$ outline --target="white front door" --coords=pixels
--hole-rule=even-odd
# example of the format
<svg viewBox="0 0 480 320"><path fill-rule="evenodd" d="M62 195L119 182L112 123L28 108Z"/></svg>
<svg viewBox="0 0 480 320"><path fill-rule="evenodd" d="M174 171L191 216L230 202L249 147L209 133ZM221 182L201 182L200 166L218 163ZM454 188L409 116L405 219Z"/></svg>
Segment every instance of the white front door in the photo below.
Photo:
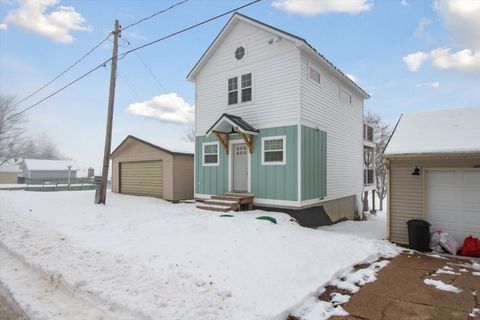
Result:
<svg viewBox="0 0 480 320"><path fill-rule="evenodd" d="M426 174L426 199L425 218L432 224L431 231L443 230L447 232L453 236L461 245L465 237L471 235L475 237L480 237L480 170L432 170L428 170Z"/></svg>
<svg viewBox="0 0 480 320"><path fill-rule="evenodd" d="M245 143L237 143L232 146L233 151L232 153L233 159L232 163L233 175L232 173L233 181L233 191L238 192L248 192L248 149Z"/></svg>

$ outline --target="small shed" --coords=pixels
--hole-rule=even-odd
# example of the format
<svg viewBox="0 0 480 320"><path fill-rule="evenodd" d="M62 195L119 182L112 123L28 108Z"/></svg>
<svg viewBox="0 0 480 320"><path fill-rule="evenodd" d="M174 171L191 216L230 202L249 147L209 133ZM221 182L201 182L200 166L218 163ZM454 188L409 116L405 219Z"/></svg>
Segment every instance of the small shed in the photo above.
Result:
<svg viewBox="0 0 480 320"><path fill-rule="evenodd" d="M112 166L112 191L124 194L156 197L171 201L193 199L194 171L194 165L193 144L182 142L177 142L174 147L160 146L151 142L129 135L123 141L111 154Z"/></svg>
<svg viewBox="0 0 480 320"><path fill-rule="evenodd" d="M18 182L18 177L22 172L19 165L15 164L6 163L0 166L0 184L17 184Z"/></svg>
<svg viewBox="0 0 480 320"><path fill-rule="evenodd" d="M424 219L431 223L431 231L442 230L452 235L458 242L463 243L464 238L470 235L480 238L480 108L460 108L447 110L407 114L401 117L384 152L388 170L388 234L391 241L408 244L407 221L411 219Z"/></svg>

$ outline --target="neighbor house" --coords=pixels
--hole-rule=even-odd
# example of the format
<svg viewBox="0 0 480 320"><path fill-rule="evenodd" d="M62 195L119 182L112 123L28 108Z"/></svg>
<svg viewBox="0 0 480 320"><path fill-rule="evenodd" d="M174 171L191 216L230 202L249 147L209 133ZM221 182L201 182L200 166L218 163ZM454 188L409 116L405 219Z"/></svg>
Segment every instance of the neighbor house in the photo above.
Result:
<svg viewBox="0 0 480 320"><path fill-rule="evenodd" d="M71 178L76 178L77 172L79 168L78 164L72 160L57 160L35 159L24 159L20 166L24 178L28 181L29 179L48 180L48 179L55 180L66 180L70 177Z"/></svg>
<svg viewBox="0 0 480 320"><path fill-rule="evenodd" d="M156 197L171 201L193 199L193 174L194 170L193 143L181 142L177 142L172 146L166 146L164 141L161 146L136 137L129 134L111 154L112 164L112 191L130 195L149 196Z"/></svg>
<svg viewBox="0 0 480 320"><path fill-rule="evenodd" d="M0 165L0 184L17 184L18 182L18 178L21 174L22 172L19 165L15 163L6 163L2 165Z"/></svg>
<svg viewBox="0 0 480 320"><path fill-rule="evenodd" d="M388 236L390 240L400 243L408 243L407 221L411 219L424 219L431 223L431 231L441 230L446 231L461 243L469 234L480 238L480 108L464 108L447 110L406 114L401 117L383 154L388 168Z"/></svg>
<svg viewBox="0 0 480 320"><path fill-rule="evenodd" d="M356 198L364 191L364 136L363 113L364 100L369 98L368 94L317 51L304 39L240 14L235 13L187 76L196 86L195 112L195 196L199 199L207 199L214 195L221 195L231 192L253 194L255 205L296 209L322 205L333 221L343 217L354 218Z"/></svg>

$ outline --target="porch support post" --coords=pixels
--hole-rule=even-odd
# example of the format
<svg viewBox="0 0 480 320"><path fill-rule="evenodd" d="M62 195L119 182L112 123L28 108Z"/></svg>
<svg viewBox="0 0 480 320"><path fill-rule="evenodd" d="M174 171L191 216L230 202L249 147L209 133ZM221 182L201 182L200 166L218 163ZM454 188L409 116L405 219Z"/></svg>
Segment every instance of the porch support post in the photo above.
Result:
<svg viewBox="0 0 480 320"><path fill-rule="evenodd" d="M213 133L215 136L220 142L223 146L226 154L230 153L229 152L229 134L225 133L224 132L225 138L222 138L222 133L215 131L213 131Z"/></svg>
<svg viewBox="0 0 480 320"><path fill-rule="evenodd" d="M249 153L252 154L253 152L253 140L254 138L252 134L251 133L247 139L247 136L242 132L240 132L240 134L242 138L246 144L249 150Z"/></svg>

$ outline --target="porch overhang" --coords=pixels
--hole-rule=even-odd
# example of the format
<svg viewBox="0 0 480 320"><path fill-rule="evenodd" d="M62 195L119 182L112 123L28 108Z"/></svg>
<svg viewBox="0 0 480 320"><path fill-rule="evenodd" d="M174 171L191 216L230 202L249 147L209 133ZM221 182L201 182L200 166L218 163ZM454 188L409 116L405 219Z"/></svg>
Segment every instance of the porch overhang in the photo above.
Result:
<svg viewBox="0 0 480 320"><path fill-rule="evenodd" d="M254 152L253 151L253 136L259 134L259 130L254 127L240 117L229 114L224 113L212 126L206 133L206 135L213 134L220 142L223 146L228 155L230 135L235 134L239 134L245 142L247 146L250 153Z"/></svg>

